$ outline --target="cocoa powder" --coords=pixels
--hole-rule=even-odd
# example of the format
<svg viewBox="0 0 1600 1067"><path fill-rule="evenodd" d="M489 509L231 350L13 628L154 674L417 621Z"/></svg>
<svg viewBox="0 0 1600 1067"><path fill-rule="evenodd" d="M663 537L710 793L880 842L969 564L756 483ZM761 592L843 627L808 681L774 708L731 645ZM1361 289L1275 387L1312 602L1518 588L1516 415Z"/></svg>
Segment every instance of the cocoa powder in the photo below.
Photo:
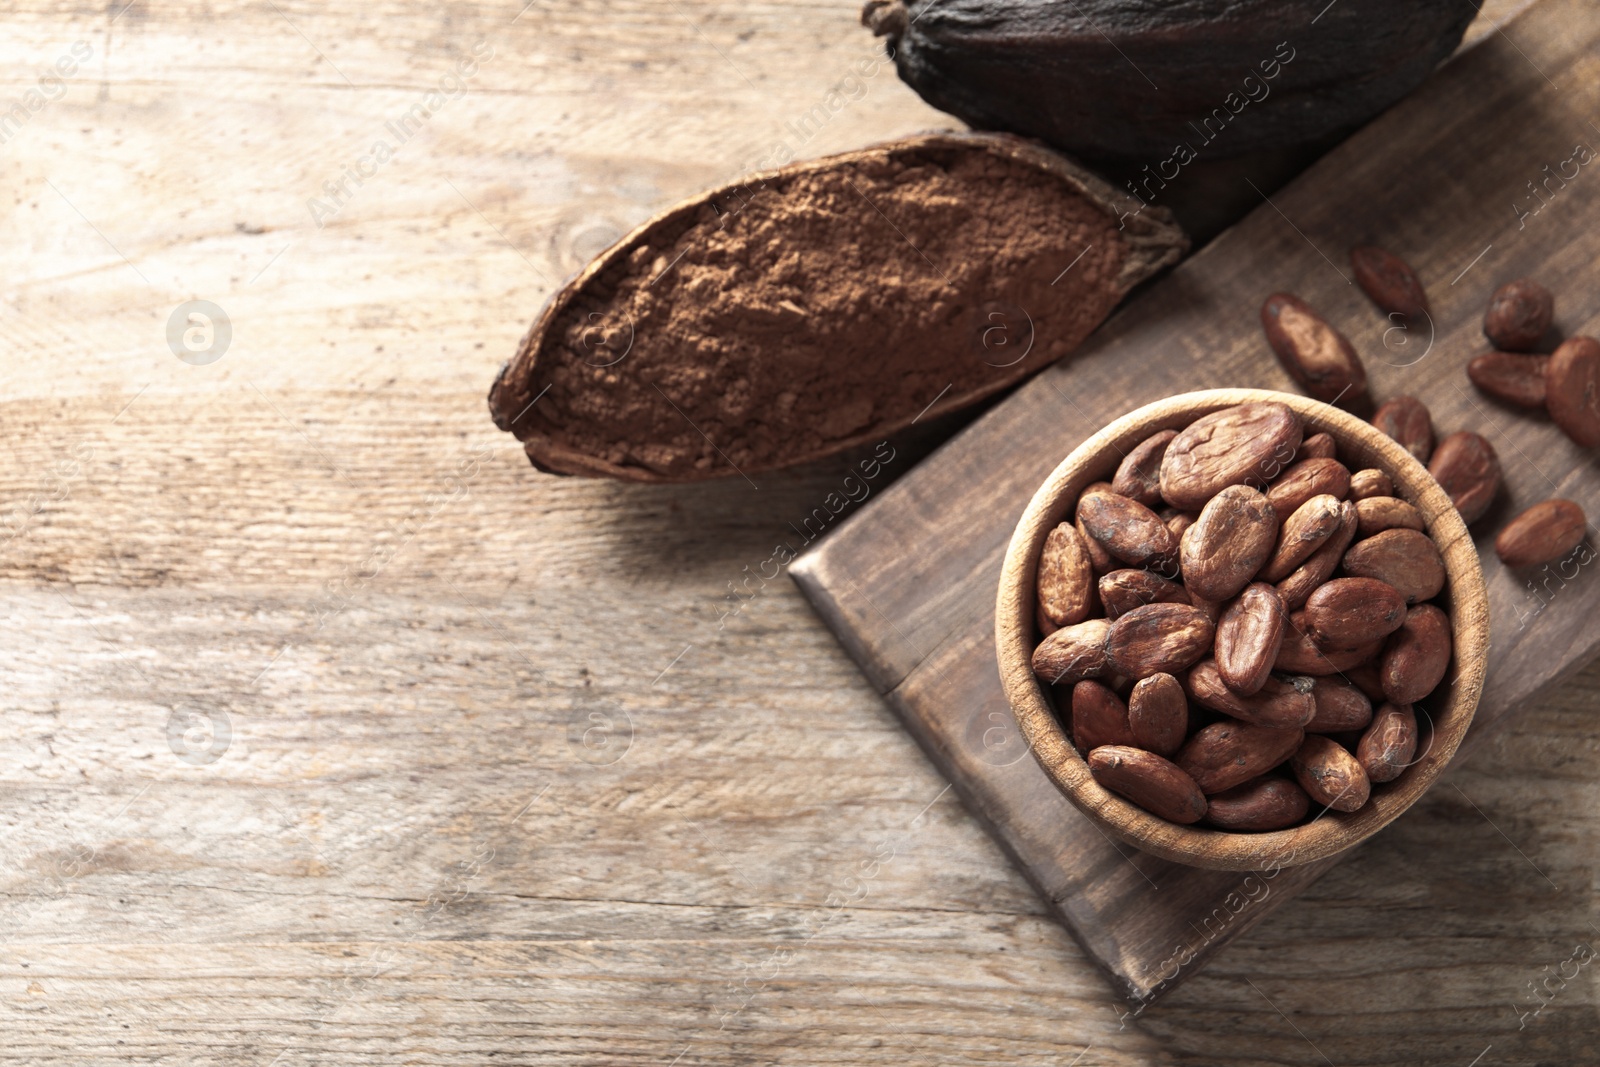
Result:
<svg viewBox="0 0 1600 1067"><path fill-rule="evenodd" d="M539 355L549 388L514 424L520 438L543 437L577 453L673 476L759 470L825 451L902 414L1013 374L1019 360L1036 369L1076 346L1115 304L1125 251L1113 219L1049 174L992 153L927 150L872 153L846 167L771 176L725 202L709 203L673 238L661 229L595 280L558 316ZM1051 285L1081 252L1066 282Z"/></svg>

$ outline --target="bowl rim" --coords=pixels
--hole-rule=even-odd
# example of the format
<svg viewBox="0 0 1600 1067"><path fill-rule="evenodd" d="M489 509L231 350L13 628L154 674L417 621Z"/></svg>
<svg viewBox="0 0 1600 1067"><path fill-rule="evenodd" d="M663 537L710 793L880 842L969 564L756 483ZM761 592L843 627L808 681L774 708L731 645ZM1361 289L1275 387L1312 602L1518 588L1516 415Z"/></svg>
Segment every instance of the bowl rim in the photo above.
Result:
<svg viewBox="0 0 1600 1067"><path fill-rule="evenodd" d="M1091 821L1123 842L1165 859L1209 869L1264 870L1316 862L1355 846L1394 820L1425 792L1448 765L1474 716L1482 690L1489 639L1488 597L1476 546L1447 494L1413 455L1378 429L1343 410L1300 395L1260 389L1214 389L1178 394L1140 407L1112 421L1073 450L1036 490L1014 531L1005 556L996 599L996 655L1006 698L1037 763L1057 788ZM1325 431L1335 439L1344 459L1376 457L1377 463L1351 466L1352 471L1375 465L1394 481L1396 494L1416 505L1445 562L1446 583L1440 597L1447 601L1453 644L1442 699L1430 694L1431 744L1398 779L1373 786L1372 800L1354 814L1326 810L1304 826L1262 833L1234 832L1165 821L1098 785L1071 741L1030 665L1036 644L1035 574L1045 538L1069 513L1082 489L1096 481L1109 480L1120 454L1160 429L1179 429L1216 410L1252 402L1278 402L1301 418L1306 436Z"/></svg>

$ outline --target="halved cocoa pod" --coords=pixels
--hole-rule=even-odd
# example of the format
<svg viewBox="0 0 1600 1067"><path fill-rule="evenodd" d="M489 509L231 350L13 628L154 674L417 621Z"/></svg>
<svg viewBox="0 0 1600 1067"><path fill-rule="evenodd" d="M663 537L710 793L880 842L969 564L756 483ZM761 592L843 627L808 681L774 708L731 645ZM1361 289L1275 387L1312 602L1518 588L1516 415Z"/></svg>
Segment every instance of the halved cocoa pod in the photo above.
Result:
<svg viewBox="0 0 1600 1067"><path fill-rule="evenodd" d="M1186 694L1177 679L1169 673L1158 673L1136 682L1128 698L1128 722L1137 746L1169 758L1178 751L1186 737L1189 711Z"/></svg>
<svg viewBox="0 0 1600 1067"><path fill-rule="evenodd" d="M1497 348L1509 351L1527 351L1536 347L1551 325L1553 314L1553 298L1550 292L1532 279L1523 278L1504 284L1495 290L1485 315L1483 327L1484 333Z"/></svg>
<svg viewBox="0 0 1600 1067"><path fill-rule="evenodd" d="M1446 578L1444 563L1436 545L1425 533L1408 529L1390 529L1355 543L1344 554L1342 565L1348 575L1380 580L1399 590L1409 605L1432 599L1443 588Z"/></svg>
<svg viewBox="0 0 1600 1067"><path fill-rule="evenodd" d="M1429 308L1426 294L1416 273L1404 260L1375 245L1362 245L1351 249L1350 258L1356 282L1379 309L1388 314L1396 314L1410 320L1427 315Z"/></svg>
<svg viewBox="0 0 1600 1067"><path fill-rule="evenodd" d="M1366 538L1389 529L1410 529L1420 531L1425 530L1423 515L1412 505L1396 497L1370 497L1355 502L1357 514L1357 532L1359 537Z"/></svg>
<svg viewBox="0 0 1600 1067"><path fill-rule="evenodd" d="M1202 610L1188 605L1172 604L1153 604L1130 611L1111 623L1105 646L1107 661L1112 670L1134 679L1142 679L1158 673L1175 673L1190 666L1211 648L1214 638L1214 625Z"/></svg>
<svg viewBox="0 0 1600 1067"><path fill-rule="evenodd" d="M1092 613L1095 591L1091 564L1081 538L1071 524L1061 523L1048 535L1038 564L1037 589L1039 614L1056 628L1081 622Z"/></svg>
<svg viewBox="0 0 1600 1067"><path fill-rule="evenodd" d="M1428 408L1414 397L1402 395L1384 403L1373 416L1371 424L1399 443L1421 463L1426 464L1431 456L1434 443L1434 433Z"/></svg>
<svg viewBox="0 0 1600 1067"><path fill-rule="evenodd" d="M1283 829L1298 823L1308 813L1310 802L1304 790L1293 780L1276 777L1263 777L1234 787L1209 797L1205 822L1221 829L1239 832L1262 832Z"/></svg>
<svg viewBox="0 0 1600 1067"><path fill-rule="evenodd" d="M1343 649L1360 647L1386 637L1404 623L1407 614L1405 597L1394 587L1378 579L1355 577L1336 579L1321 586L1308 599L1304 612L1313 639L1322 649Z"/></svg>
<svg viewBox="0 0 1600 1067"><path fill-rule="evenodd" d="M1315 679L1312 692L1315 708L1314 716L1303 728L1309 733L1337 733L1365 729L1373 717L1372 699L1352 680L1326 676Z"/></svg>
<svg viewBox="0 0 1600 1067"><path fill-rule="evenodd" d="M1377 496L1394 496L1394 487L1392 481L1384 472L1370 468L1355 472L1351 475L1350 498L1357 501Z"/></svg>
<svg viewBox="0 0 1600 1067"><path fill-rule="evenodd" d="M1278 293L1269 297L1261 309L1260 318L1270 346L1289 375L1312 397L1330 403L1353 400L1366 395L1367 377L1364 366L1349 341L1325 319L1302 300L1288 293Z"/></svg>
<svg viewBox="0 0 1600 1067"><path fill-rule="evenodd" d="M1154 753L1130 746L1108 745L1089 752L1087 761L1091 774L1101 786L1120 795L1153 814L1176 823L1187 824L1198 821L1206 813L1206 799L1191 777L1171 762Z"/></svg>
<svg viewBox="0 0 1600 1067"><path fill-rule="evenodd" d="M1149 567L1174 578L1177 543L1163 521L1147 507L1129 498L1113 492L1100 491L1086 494L1078 502L1078 517L1089 534L1114 557L1135 567Z"/></svg>
<svg viewBox="0 0 1600 1067"><path fill-rule="evenodd" d="M1160 466L1168 445L1177 435L1177 430L1167 429L1154 434L1137 445L1125 456L1112 480L1112 491L1152 508L1161 504L1159 485Z"/></svg>
<svg viewBox="0 0 1600 1067"><path fill-rule="evenodd" d="M1114 620L1132 610L1153 603L1190 603L1190 597L1183 585L1142 569L1122 568L1110 572L1099 579L1098 592L1107 617Z"/></svg>
<svg viewBox="0 0 1600 1067"><path fill-rule="evenodd" d="M1480 435L1470 431L1458 431L1447 436L1438 443L1429 465L1429 472L1450 496L1465 523L1470 525L1485 513L1499 489L1501 474L1496 453L1488 441Z"/></svg>
<svg viewBox="0 0 1600 1067"><path fill-rule="evenodd" d="M1493 351L1473 358L1467 365L1467 375L1474 385L1481 391L1506 402L1525 407L1538 408L1544 407L1546 402L1546 371L1550 357Z"/></svg>
<svg viewBox="0 0 1600 1067"><path fill-rule="evenodd" d="M1409 610L1404 625L1389 638L1382 655L1380 674L1386 699L1395 704L1415 704L1429 695L1442 680L1447 670L1452 650L1452 637L1449 619L1442 610L1432 604L1419 604Z"/></svg>
<svg viewBox="0 0 1600 1067"><path fill-rule="evenodd" d="M1371 785L1363 767L1349 751L1335 741L1323 735L1309 734L1288 762L1296 779L1314 803L1340 812L1353 812L1360 809L1369 798Z"/></svg>
<svg viewBox="0 0 1600 1067"><path fill-rule="evenodd" d="M1176 765L1190 775L1203 792L1209 795L1224 791L1267 772L1282 763L1299 748L1305 736L1301 729L1280 729L1231 720L1225 720L1202 728L1190 738L1175 758Z"/></svg>
<svg viewBox="0 0 1600 1067"><path fill-rule="evenodd" d="M1582 508L1571 500L1549 499L1533 505L1511 520L1496 538L1495 547L1499 557L1508 567L1532 567L1560 559L1581 543L1587 530L1587 520Z"/></svg>
<svg viewBox="0 0 1600 1067"><path fill-rule="evenodd" d="M1002 133L935 133L754 174L668 209L625 236L551 297L489 392L495 425L516 434L536 467L560 473L662 483L754 474L878 441L920 419L933 418L1003 390L1076 348L1134 285L1179 257L1187 242L1162 208L1126 212L1127 196L1046 147Z"/></svg>
<svg viewBox="0 0 1600 1067"><path fill-rule="evenodd" d="M1333 535L1294 571L1275 586L1290 612L1301 609L1314 591L1328 579L1339 565L1347 548L1355 536L1358 528L1357 504L1345 500L1341 504L1340 525Z"/></svg>
<svg viewBox="0 0 1600 1067"><path fill-rule="evenodd" d="M1592 448L1600 444L1600 343L1589 337L1573 337L1562 343L1551 357L1546 369L1547 393L1546 404L1553 420L1571 440L1585 448Z"/></svg>
<svg viewBox="0 0 1600 1067"><path fill-rule="evenodd" d="M1111 623L1103 619L1091 619L1058 630L1046 637L1034 651L1031 664L1036 676L1046 684L1071 685L1083 679L1098 677L1105 672L1107 665L1105 646Z"/></svg>
<svg viewBox="0 0 1600 1067"><path fill-rule="evenodd" d="M1410 765L1415 755L1418 741L1418 726L1412 706L1385 703L1374 716L1369 727L1363 734L1356 750L1356 756L1371 782L1382 783L1394 780Z"/></svg>
<svg viewBox="0 0 1600 1067"><path fill-rule="evenodd" d="M1313 497L1326 494L1343 500L1349 493L1351 472L1336 460L1329 458L1303 459L1283 472L1267 491L1267 496L1280 524Z"/></svg>
<svg viewBox="0 0 1600 1067"><path fill-rule="evenodd" d="M1168 182L1153 175L1200 152L1204 156L1283 150L1358 126L1412 90L1455 48L1475 13L1470 0L1411 0L1400 22L1380 0L1345 0L1317 16L1315 48L1294 38L1307 21L1269 0L1178 6L1162 2L1123 3L1089 0L1063 5L965 0L867 0L861 21L886 38L900 77L931 105L979 128L1007 129L1034 136L1084 157L1166 162L1145 171L1144 195L1157 198ZM1173 155L1177 144L1189 155Z"/></svg>
<svg viewBox="0 0 1600 1067"><path fill-rule="evenodd" d="M1098 681L1085 679L1075 683L1071 695L1071 726L1073 741L1079 751L1086 754L1093 749L1102 745L1129 745L1137 743L1129 724L1128 707L1115 691Z"/></svg>
<svg viewBox="0 0 1600 1067"><path fill-rule="evenodd" d="M1273 586L1265 583L1253 583L1225 608L1217 624L1215 642L1215 662L1222 679L1233 692L1247 696L1259 692L1267 682L1282 642L1288 611L1281 596Z"/></svg>
<svg viewBox="0 0 1600 1067"><path fill-rule="evenodd" d="M1197 704L1235 719L1259 725L1285 729L1303 728L1314 716L1315 705L1312 695L1314 679L1304 676L1270 677L1261 690L1248 696L1235 693L1226 685L1214 659L1204 659L1185 674L1185 689Z"/></svg>
<svg viewBox="0 0 1600 1067"><path fill-rule="evenodd" d="M1257 402L1223 409L1204 416L1189 425L1169 444L1162 463L1160 482L1163 499L1179 510L1198 510L1223 488L1237 484L1263 486L1292 461L1302 439L1303 427L1298 416L1285 405L1274 402Z"/></svg>

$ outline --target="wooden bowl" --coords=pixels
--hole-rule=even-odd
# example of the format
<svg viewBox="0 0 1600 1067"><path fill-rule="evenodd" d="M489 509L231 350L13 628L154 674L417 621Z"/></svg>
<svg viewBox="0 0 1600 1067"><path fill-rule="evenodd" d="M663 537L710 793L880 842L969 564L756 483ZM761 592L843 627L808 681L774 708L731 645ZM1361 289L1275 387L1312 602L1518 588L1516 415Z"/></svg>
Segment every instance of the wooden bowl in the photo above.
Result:
<svg viewBox="0 0 1600 1067"><path fill-rule="evenodd" d="M1476 549L1449 497L1412 455L1376 428L1335 407L1297 395L1254 389L1221 389L1182 394L1145 406L1111 423L1072 452L1037 491L1016 528L1005 558L997 599L996 644L1001 679L1011 707L1039 765L1067 798L1109 835L1165 859L1209 869L1256 870L1304 864L1335 855L1371 836L1414 803L1447 766L1472 720L1480 697L1489 638L1487 597ZM1337 441L1339 459L1353 471L1374 467L1389 474L1397 495L1417 506L1445 561L1446 586L1437 600L1452 620L1453 660L1440 689L1425 702L1433 731L1419 741L1424 753L1395 781L1373 785L1370 802L1355 813L1327 811L1307 824L1276 832L1246 833L1175 824L1149 813L1097 784L1071 741L1049 693L1030 668L1031 655L1042 638L1035 623L1036 567L1047 535L1061 522L1071 518L1079 493L1094 482L1111 479L1125 452L1160 429L1181 429L1202 416L1227 406L1273 400L1292 408L1303 420L1306 436L1325 431Z"/></svg>

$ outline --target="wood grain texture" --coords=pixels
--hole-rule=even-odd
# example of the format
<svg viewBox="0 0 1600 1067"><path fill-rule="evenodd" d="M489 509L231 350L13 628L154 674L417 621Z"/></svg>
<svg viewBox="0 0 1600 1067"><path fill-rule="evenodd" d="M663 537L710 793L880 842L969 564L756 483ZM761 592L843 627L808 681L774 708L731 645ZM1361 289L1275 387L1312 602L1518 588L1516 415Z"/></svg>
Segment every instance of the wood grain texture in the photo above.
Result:
<svg viewBox="0 0 1600 1067"><path fill-rule="evenodd" d="M1593 671L1534 709L1450 781L1415 810L1148 1015L1119 1029L1116 1003L1091 963L969 814L788 582L759 574L777 544L841 483L845 460L737 486L632 487L541 477L487 420L483 392L544 296L620 231L758 159L870 46L852 3L587 2L491 5L118 3L17 3L4 13L2 102L19 98L78 39L94 56L0 151L8 196L0 212L0 412L6 428L0 472L0 796L0 1064L722 1064L1106 1064L1323 1063L1297 1029L1337 1063L1470 1063L1582 1063L1596 1026L1589 973L1519 1031L1510 1006L1587 929L1600 824ZM482 37L496 57L320 230L305 207ZM909 90L882 76L798 149L817 156L942 124ZM233 347L209 367L178 362L163 335L176 304L212 299L233 319ZM210 744L223 713L230 740L215 763L184 762L172 748L200 755ZM1342 961L1334 970L1307 966L1306 945ZM911 467L918 451L905 446L883 481Z"/></svg>
<svg viewBox="0 0 1600 1067"><path fill-rule="evenodd" d="M1600 477L1593 458L1544 420L1510 412L1478 396L1464 380L1464 360L1482 348L1481 315L1489 293L1502 280L1533 273L1562 295L1558 324L1567 334L1600 332L1599 277L1578 238L1600 213L1600 184L1567 181L1517 214L1510 210L1529 180L1598 134L1587 117L1600 111L1600 84L1587 49L1600 35L1600 20L1584 4L1541 3L1502 32L1446 67L1418 93L1378 119L1122 310L1070 363L1051 368L992 411L796 565L801 583L859 662L1137 1010L1141 1009L1326 870L1325 862L1276 872L1270 882L1178 866L1121 848L1053 792L1010 723L994 660L992 599L1015 519L1056 464L1107 422L1143 404L1189 389L1248 386L1293 388L1262 338L1256 311L1272 291L1294 291L1330 317L1365 354L1375 398L1412 393L1429 405L1440 432L1473 427L1491 438L1501 453L1509 489L1475 531L1492 601L1490 670L1467 753L1509 713L1577 670L1600 649L1600 632L1589 623L1600 596L1588 566L1577 566L1535 595L1527 574L1511 574L1492 554L1497 523L1536 500L1559 494L1600 514ZM1421 340L1392 330L1350 281L1345 258L1352 244L1378 240L1418 268L1434 303L1433 331Z"/></svg>

